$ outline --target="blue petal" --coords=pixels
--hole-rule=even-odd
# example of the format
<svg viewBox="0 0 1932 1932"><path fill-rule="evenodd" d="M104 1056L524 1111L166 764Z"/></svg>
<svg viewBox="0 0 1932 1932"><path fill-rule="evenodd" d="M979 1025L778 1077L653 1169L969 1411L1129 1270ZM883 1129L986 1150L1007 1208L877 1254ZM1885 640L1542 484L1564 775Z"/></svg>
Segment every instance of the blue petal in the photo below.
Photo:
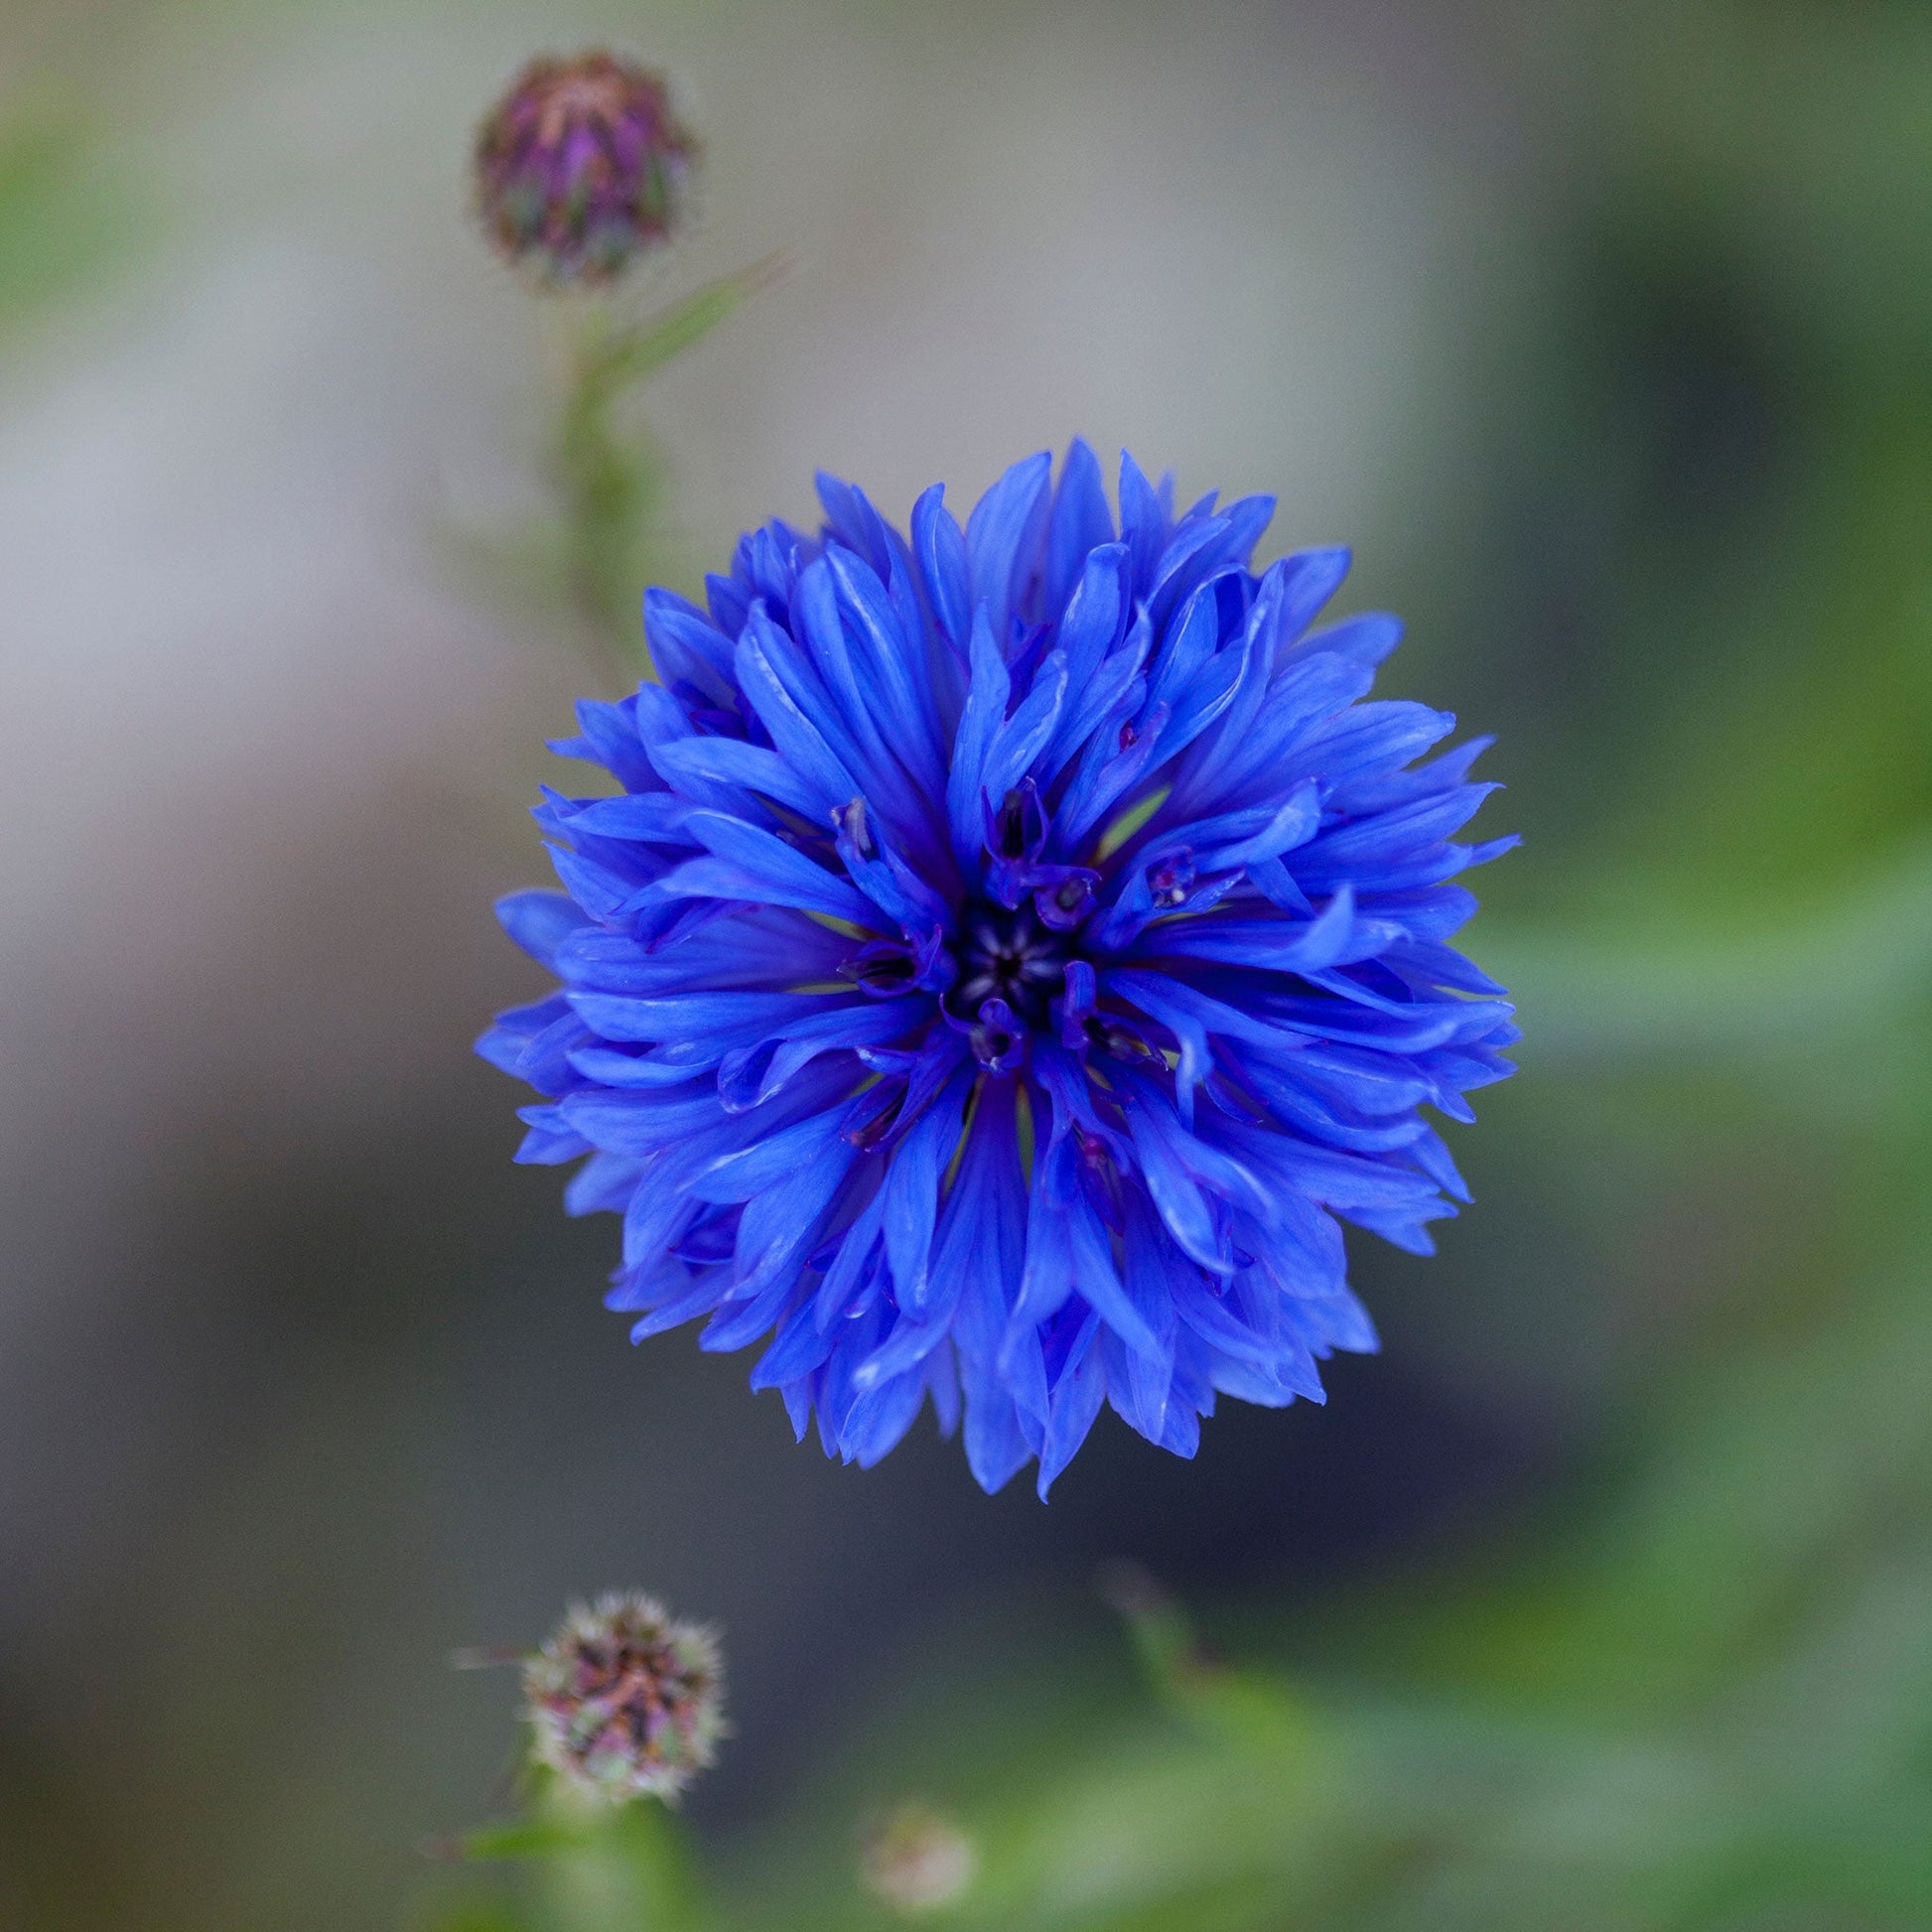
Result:
<svg viewBox="0 0 1932 1932"><path fill-rule="evenodd" d="M568 848L551 845L546 848L551 864L572 899L594 920L612 922L620 920L634 892L631 882L615 878L609 871Z"/></svg>
<svg viewBox="0 0 1932 1932"><path fill-rule="evenodd" d="M1068 668L1064 652L1054 651L1041 664L1029 693L1000 730L984 760L980 781L982 795L997 802L1026 775L1054 733L1068 693Z"/></svg>
<svg viewBox="0 0 1932 1932"><path fill-rule="evenodd" d="M1220 1219L1212 1210L1211 1197L1235 1200L1263 1222L1275 1219L1276 1206L1262 1178L1239 1161L1184 1129L1170 1102L1147 1082L1139 1082L1126 1116L1143 1175L1157 1210L1181 1251L1208 1271L1224 1276L1234 1271Z"/></svg>
<svg viewBox="0 0 1932 1932"><path fill-rule="evenodd" d="M1339 546L1293 553L1284 561L1280 625L1284 639L1297 638L1334 595L1348 574L1352 559L1349 548Z"/></svg>
<svg viewBox="0 0 1932 1932"><path fill-rule="evenodd" d="M1128 452L1122 450L1118 489L1122 537L1133 559L1135 590L1143 596L1151 589L1158 559L1165 548L1168 534L1168 513L1158 493Z"/></svg>
<svg viewBox="0 0 1932 1932"><path fill-rule="evenodd" d="M646 1164L633 1159L601 1152L593 1155L571 1178L565 1187L564 1202L567 1215L580 1216L595 1212L621 1211L635 1189Z"/></svg>
<svg viewBox="0 0 1932 1932"><path fill-rule="evenodd" d="M830 931L807 916L785 908L749 906L664 950L648 950L628 935L594 926L582 927L559 947L556 970L570 983L587 991L646 994L750 986L770 990L827 979L852 950L851 938Z"/></svg>
<svg viewBox="0 0 1932 1932"><path fill-rule="evenodd" d="M1471 818L1496 785L1469 784L1438 797L1428 798L1321 834L1299 854L1295 870L1306 884L1311 873L1328 877L1349 866L1364 866L1409 854L1441 841Z"/></svg>
<svg viewBox="0 0 1932 1932"><path fill-rule="evenodd" d="M728 698L733 694L733 640L714 626L694 606L668 590L653 588L645 592L643 607L646 637L660 682L669 685L685 678L713 696Z"/></svg>
<svg viewBox="0 0 1932 1932"><path fill-rule="evenodd" d="M694 805L690 799L669 791L655 790L592 800L556 820L573 838L585 834L606 838L669 844L689 850L698 843L683 828ZM689 745L733 742L716 740L688 740ZM683 746L665 747L660 757L682 750Z"/></svg>
<svg viewBox="0 0 1932 1932"><path fill-rule="evenodd" d="M631 1054L611 1046L580 1046L570 1053L571 1064L588 1080L618 1089L656 1090L686 1083L721 1059L729 1043L729 1035L723 1042L681 1042L678 1046L647 1054Z"/></svg>
<svg viewBox="0 0 1932 1932"><path fill-rule="evenodd" d="M892 537L887 524L860 488L821 470L814 475L815 488L825 512L830 530L884 578L891 568Z"/></svg>
<svg viewBox="0 0 1932 1932"><path fill-rule="evenodd" d="M734 1253L734 1278L728 1300L745 1301L757 1309L774 1287L786 1299L797 1283L800 1267L820 1239L827 1211L842 1186L856 1152L841 1136L819 1143L811 1161L781 1174L774 1184L750 1201L741 1220ZM777 1310L759 1310L762 1315L745 1341L764 1332L776 1317ZM722 1346L742 1346L744 1341L733 1341Z"/></svg>
<svg viewBox="0 0 1932 1932"><path fill-rule="evenodd" d="M779 672L774 658L784 650L785 641L761 612L755 609L750 625L738 645L736 668L746 699L769 735L779 757L796 772L799 781L810 785L821 813L850 798L860 787L847 761L835 751L824 730L827 718L809 716Z"/></svg>
<svg viewBox="0 0 1932 1932"><path fill-rule="evenodd" d="M726 1118L714 1092L702 1090L670 1095L655 1092L586 1089L565 1097L559 1104L559 1117L572 1129L603 1150L629 1156L642 1156L692 1139L706 1130L719 1128Z"/></svg>
<svg viewBox="0 0 1932 1932"><path fill-rule="evenodd" d="M1199 753L1175 787L1174 810L1203 811L1215 800L1224 810L1248 802L1250 788L1264 788L1268 796L1280 794L1279 776L1288 756L1305 732L1362 696L1372 684L1372 672L1344 657L1324 654L1294 664L1274 680L1252 726L1241 739L1220 744L1218 758L1210 762Z"/></svg>
<svg viewBox="0 0 1932 1932"><path fill-rule="evenodd" d="M1310 773L1318 773L1332 801L1339 797L1358 774L1383 776L1412 760L1454 729L1454 715L1405 701L1384 701L1355 704L1298 748L1297 762ZM1366 809L1360 805L1336 803L1333 808L1358 816Z"/></svg>
<svg viewBox="0 0 1932 1932"><path fill-rule="evenodd" d="M637 730L635 697L616 705L585 699L576 706L576 714L586 749L595 760L605 765L628 791L649 788L655 780Z"/></svg>
<svg viewBox="0 0 1932 1932"><path fill-rule="evenodd" d="M506 933L522 950L545 967L552 968L558 946L585 923L581 910L568 896L547 891L533 890L509 895L495 901L495 914Z"/></svg>
<svg viewBox="0 0 1932 1932"><path fill-rule="evenodd" d="M1149 704L1167 703L1172 712L1195 686L1204 667L1215 652L1219 636L1217 605L1210 586L1192 596L1176 621L1166 629L1163 640L1149 668Z"/></svg>
<svg viewBox="0 0 1932 1932"><path fill-rule="evenodd" d="M833 1349L833 1338L822 1333L813 1319L809 1302L786 1318L771 1346L754 1367L750 1379L753 1390L771 1388L796 1380L820 1366Z"/></svg>
<svg viewBox="0 0 1932 1932"><path fill-rule="evenodd" d="M644 685L630 702L637 738L652 759L650 779L640 782L625 778L625 790L639 793L657 789L662 779L655 766L655 756L662 748L697 735L671 693L656 685ZM695 802L730 808L741 801L736 787L719 786L687 778L682 796Z"/></svg>
<svg viewBox="0 0 1932 1932"><path fill-rule="evenodd" d="M965 649L972 620L973 605L965 539L943 501L943 485L934 484L919 496L911 514L913 545L920 573L938 626L949 641L960 651Z"/></svg>
<svg viewBox="0 0 1932 1932"><path fill-rule="evenodd" d="M876 1191L869 1196L839 1240L839 1244L814 1300L814 1319L820 1330L830 1332L840 1320L851 1319L859 1311L855 1305L878 1248L884 1207L883 1193Z"/></svg>
<svg viewBox="0 0 1932 1932"><path fill-rule="evenodd" d="M1051 466L1050 453L1041 452L1013 465L981 498L969 517L966 533L971 593L976 608L984 607L1003 657L1006 653L1010 621L1033 570L1048 506L1047 489Z"/></svg>
<svg viewBox="0 0 1932 1932"><path fill-rule="evenodd" d="M1297 647L1297 653L1332 652L1350 659L1360 665L1371 668L1380 664L1399 646L1403 633L1403 622L1391 614L1376 612L1360 614L1310 633Z"/></svg>
<svg viewBox="0 0 1932 1932"><path fill-rule="evenodd" d="M888 1044L930 1017L930 1000L919 997L885 1001L867 1000L785 1022L758 1040L720 1054L717 1088L724 1106L735 1112L759 1105L778 1094L805 1065L827 1051Z"/></svg>
<svg viewBox="0 0 1932 1932"><path fill-rule="evenodd" d="M827 561L837 587L839 603L870 662L873 692L883 736L928 794L936 790L944 766L932 694L924 672L923 640L918 634L907 635L880 578L858 558L839 547L828 552Z"/></svg>
<svg viewBox="0 0 1932 1932"><path fill-rule="evenodd" d="M775 1025L822 1010L825 996L774 991L729 990L698 990L645 996L607 995L579 992L569 994L570 1004L597 1033L608 1040L654 1043L697 1038L720 1030L751 1024Z"/></svg>
<svg viewBox="0 0 1932 1932"><path fill-rule="evenodd" d="M916 1418L926 1392L921 1378L906 1376L861 1395L845 1420L841 1433L841 1449L847 1459L866 1469L874 1466L898 1444Z"/></svg>
<svg viewBox="0 0 1932 1932"><path fill-rule="evenodd" d="M1183 919L1154 926L1141 936L1135 951L1138 957L1199 959L1304 976L1373 956L1401 938L1400 929L1356 916L1350 888L1343 886L1313 920L1206 918Z"/></svg>
<svg viewBox="0 0 1932 1932"><path fill-rule="evenodd" d="M1076 437L1070 445L1062 467L1049 521L1044 570L1044 614L1050 621L1067 611L1069 596L1090 566L1090 553L1113 542L1113 524L1098 461L1085 440Z"/></svg>
<svg viewBox="0 0 1932 1932"><path fill-rule="evenodd" d="M1335 809L1358 817L1452 788L1463 781L1476 759L1495 742L1491 737L1479 737L1412 770L1359 774L1334 790Z"/></svg>
<svg viewBox="0 0 1932 1932"><path fill-rule="evenodd" d="M711 1310L721 1287L716 1277L706 1274L695 1279L679 1264L665 1257L639 1273L634 1283L607 1297L606 1306L619 1310L645 1309L651 1311L631 1325L630 1339L635 1343L679 1325Z"/></svg>
<svg viewBox="0 0 1932 1932"><path fill-rule="evenodd" d="M1105 1399L1105 1376L1098 1353L1093 1346L1096 1324L1090 1316L1074 1344L1053 1393L1051 1411L1040 1455L1036 1489L1040 1500L1046 1500L1051 1485L1081 1447Z"/></svg>
<svg viewBox="0 0 1932 1932"><path fill-rule="evenodd" d="M728 576L707 573L705 581L708 608L715 625L726 637L735 638L741 633L748 619L752 600L747 588Z"/></svg>
<svg viewBox="0 0 1932 1932"><path fill-rule="evenodd" d="M1081 693L1104 659L1119 644L1133 609L1128 580L1129 559L1125 547L1109 541L1083 558L1079 574L1065 603L1065 612L1057 633L1057 647L1066 654L1071 688Z"/></svg>
<svg viewBox="0 0 1932 1932"><path fill-rule="evenodd" d="M794 1184L805 1168L835 1158L842 1143L839 1135L844 1110L833 1107L712 1158L688 1182L690 1192L696 1199L720 1202L746 1201L773 1186Z"/></svg>
<svg viewBox="0 0 1932 1932"><path fill-rule="evenodd" d="M929 1253L937 1218L939 1183L958 1145L962 1112L970 1084L969 1070L962 1067L895 1150L883 1190L883 1232L897 1303L902 1312L917 1319L926 1304Z"/></svg>
<svg viewBox="0 0 1932 1932"><path fill-rule="evenodd" d="M1037 1160L1028 1219L1026 1252L1018 1294L1001 1346L1003 1369L1019 1360L1031 1332L1059 1311L1076 1292L1134 1350L1158 1357L1162 1345L1126 1292L1116 1270L1107 1233L1081 1191L1060 1175L1049 1175L1049 1168L1067 1169L1072 1150L1062 1143L1052 1162Z"/></svg>
<svg viewBox="0 0 1932 1932"><path fill-rule="evenodd" d="M727 814L705 811L692 814L688 826L715 857L685 862L650 889L654 893L725 897L787 906L840 918L869 927L876 921L872 904L847 880L826 870L773 834Z"/></svg>
<svg viewBox="0 0 1932 1932"><path fill-rule="evenodd" d="M813 819L821 818L832 804L807 774L773 751L739 740L716 736L691 738L659 749L654 759L669 783L680 788L693 779L708 785L726 785L757 792ZM637 802L629 800L610 800L610 804Z"/></svg>
<svg viewBox="0 0 1932 1932"><path fill-rule="evenodd" d="M1041 783L1050 781L1069 760L1084 750L1095 733L1111 723L1116 729L1144 700L1145 684L1140 675L1153 634L1144 611L1136 619L1122 644L1103 659L1091 676L1082 677L1069 665L1070 701L1063 710L1061 722L1040 768ZM1100 758L1106 757L1106 747L1099 747Z"/></svg>
<svg viewBox="0 0 1932 1932"><path fill-rule="evenodd" d="M1158 1353L1130 1350L1111 1330L1101 1336L1109 1396L1118 1413L1146 1439L1158 1443L1166 1436L1173 1397L1176 1322L1173 1275L1178 1270L1199 1280L1197 1272L1167 1241L1149 1204L1136 1193L1127 1202L1123 1238L1125 1291L1159 1341Z"/></svg>
<svg viewBox="0 0 1932 1932"><path fill-rule="evenodd" d="M971 669L966 704L958 725L947 788L948 818L956 857L962 866L970 866L981 849L982 815L982 771L1003 722L1012 684L1004 659L996 645L986 607L982 605L974 617L971 645Z"/></svg>
<svg viewBox="0 0 1932 1932"><path fill-rule="evenodd" d="M519 1164L542 1165L560 1165L592 1152L591 1145L580 1136L556 1128L543 1122L531 1122L513 1158Z"/></svg>

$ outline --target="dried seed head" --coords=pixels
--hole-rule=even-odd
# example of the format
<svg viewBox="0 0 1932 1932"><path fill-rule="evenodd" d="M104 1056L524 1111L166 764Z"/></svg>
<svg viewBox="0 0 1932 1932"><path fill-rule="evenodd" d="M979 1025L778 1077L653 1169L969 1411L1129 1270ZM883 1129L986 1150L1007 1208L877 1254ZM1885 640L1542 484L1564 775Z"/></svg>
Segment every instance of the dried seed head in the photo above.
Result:
<svg viewBox="0 0 1932 1932"><path fill-rule="evenodd" d="M713 1763L718 1740L727 1732L722 1710L722 1657L715 1633L703 1626L673 1619L656 1600L638 1592L600 1595L594 1605L575 1604L557 1632L524 1664L523 1685L537 1758L572 1786L614 1802L644 1794L673 1800L695 1773Z"/></svg>
<svg viewBox="0 0 1932 1932"><path fill-rule="evenodd" d="M636 257L667 242L683 223L700 144L676 116L666 76L597 50L569 61L537 60L524 69L479 130L474 166L482 219L502 255L549 286L593 286L613 282Z"/></svg>

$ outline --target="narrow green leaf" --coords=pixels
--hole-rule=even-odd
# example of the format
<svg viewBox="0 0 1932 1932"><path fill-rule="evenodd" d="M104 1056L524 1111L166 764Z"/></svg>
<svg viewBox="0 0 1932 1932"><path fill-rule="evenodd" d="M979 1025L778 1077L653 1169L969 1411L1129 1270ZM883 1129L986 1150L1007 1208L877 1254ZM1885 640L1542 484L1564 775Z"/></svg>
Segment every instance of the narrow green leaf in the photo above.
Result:
<svg viewBox="0 0 1932 1932"><path fill-rule="evenodd" d="M784 258L773 254L743 270L721 276L639 324L611 333L589 353L584 372L585 385L602 400L657 371L707 336L750 299L771 287L787 272Z"/></svg>

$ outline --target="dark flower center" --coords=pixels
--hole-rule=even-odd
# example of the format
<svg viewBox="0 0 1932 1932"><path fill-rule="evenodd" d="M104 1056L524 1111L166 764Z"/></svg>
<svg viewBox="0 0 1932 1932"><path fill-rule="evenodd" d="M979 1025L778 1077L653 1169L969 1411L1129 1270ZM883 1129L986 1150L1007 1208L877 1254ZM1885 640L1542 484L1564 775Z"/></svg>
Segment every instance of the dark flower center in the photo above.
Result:
<svg viewBox="0 0 1932 1932"><path fill-rule="evenodd" d="M1032 1029L1047 1024L1050 1002L1062 989L1066 964L1072 955L1068 933L1046 927L1029 902L1014 911L982 899L968 904L952 949L959 971L946 997L949 1008L962 1019L976 1019L986 1000L1002 999L1019 1022Z"/></svg>

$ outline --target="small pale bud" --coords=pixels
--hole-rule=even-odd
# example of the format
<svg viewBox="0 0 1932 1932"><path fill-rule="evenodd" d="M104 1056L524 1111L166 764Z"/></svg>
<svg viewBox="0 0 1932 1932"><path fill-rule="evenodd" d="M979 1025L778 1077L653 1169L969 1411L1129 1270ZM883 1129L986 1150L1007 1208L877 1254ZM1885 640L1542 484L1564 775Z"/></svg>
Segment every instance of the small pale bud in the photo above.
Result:
<svg viewBox="0 0 1932 1932"><path fill-rule="evenodd" d="M723 1668L717 1637L705 1626L673 1619L657 1601L643 1594L612 1592L588 1606L576 1604L558 1630L524 1665L523 1686L537 1758L573 1787L615 1802L644 1794L673 1800L696 1772L713 1764L718 1740L727 1732L722 1710Z"/></svg>
<svg viewBox="0 0 1932 1932"><path fill-rule="evenodd" d="M866 1888L898 1915L911 1917L953 1905L963 1898L977 1874L979 1861L976 1846L958 1826L928 1806L907 1801L867 1831L862 1850L861 1876Z"/></svg>

